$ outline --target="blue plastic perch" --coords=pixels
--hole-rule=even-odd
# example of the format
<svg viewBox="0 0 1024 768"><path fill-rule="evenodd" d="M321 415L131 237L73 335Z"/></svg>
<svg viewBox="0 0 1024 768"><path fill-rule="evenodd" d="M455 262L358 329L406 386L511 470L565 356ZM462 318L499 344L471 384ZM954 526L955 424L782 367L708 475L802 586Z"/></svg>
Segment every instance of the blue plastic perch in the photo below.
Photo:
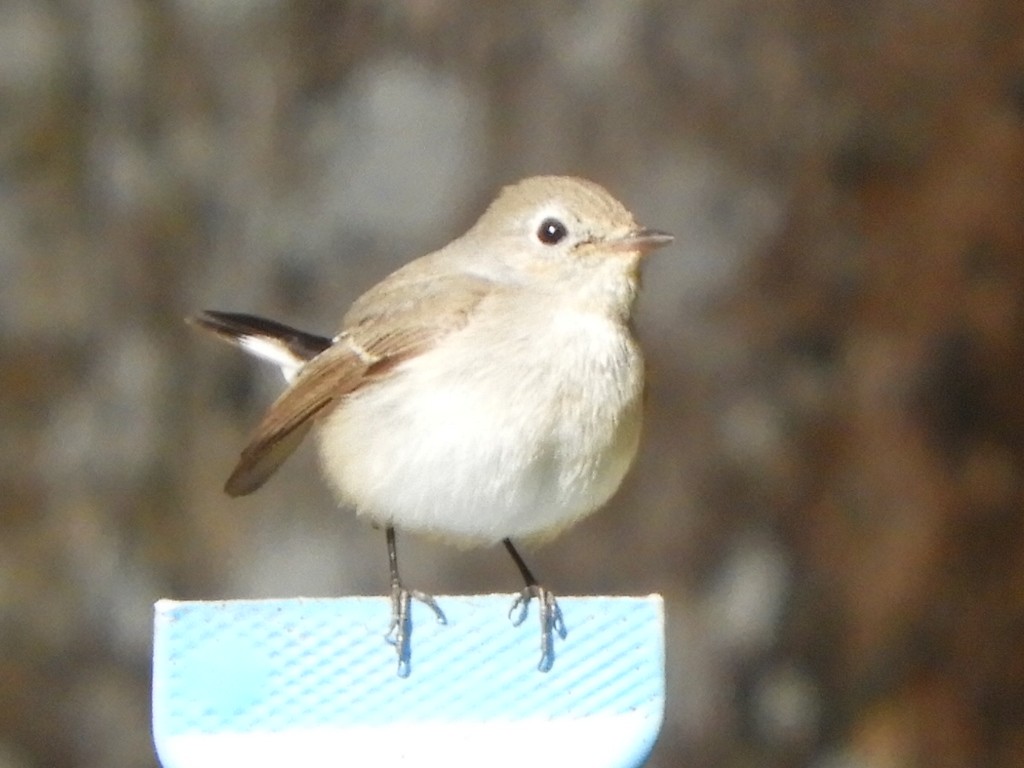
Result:
<svg viewBox="0 0 1024 768"><path fill-rule="evenodd" d="M514 628L508 618L511 596L437 596L449 623L440 626L426 607L414 603L411 676L397 677L395 650L382 639L391 612L387 597L180 602L163 600L156 604L153 685L153 727L156 747L164 768L376 766L481 766L622 768L641 765L648 755L661 725L664 707L663 603L660 597L562 597L559 601L569 634L566 640L556 639L554 667L547 673L538 672L539 635L534 604L526 622Z"/></svg>

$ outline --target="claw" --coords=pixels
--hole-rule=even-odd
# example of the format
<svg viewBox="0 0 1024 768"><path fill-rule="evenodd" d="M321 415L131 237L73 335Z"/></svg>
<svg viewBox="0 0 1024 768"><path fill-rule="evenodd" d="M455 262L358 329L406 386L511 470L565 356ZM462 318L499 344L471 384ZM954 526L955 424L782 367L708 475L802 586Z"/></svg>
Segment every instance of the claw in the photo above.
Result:
<svg viewBox="0 0 1024 768"><path fill-rule="evenodd" d="M540 604L539 615L541 628L540 637L540 646L541 654L537 669L542 672L547 672L552 668L555 656L554 649L554 635L556 634L563 640L568 636L561 610L553 593L540 585L533 584L526 587L516 596L509 611L508 615L514 626L519 626L525 620L531 600L537 598ZM513 614L518 610L518 615L513 618Z"/></svg>
<svg viewBox="0 0 1024 768"><path fill-rule="evenodd" d="M419 590L408 590L399 583L393 583L391 594L391 621L384 639L395 648L398 659L397 675L402 678L408 677L411 670L411 638L412 632L411 609L411 600L414 599L424 604L431 609L439 624L447 624L446 617L432 596Z"/></svg>
<svg viewBox="0 0 1024 768"><path fill-rule="evenodd" d="M519 627L527 616L529 603L533 596L530 589L526 588L516 596L509 610L508 617L514 626ZM520 614L515 618L512 617L513 612L518 608Z"/></svg>

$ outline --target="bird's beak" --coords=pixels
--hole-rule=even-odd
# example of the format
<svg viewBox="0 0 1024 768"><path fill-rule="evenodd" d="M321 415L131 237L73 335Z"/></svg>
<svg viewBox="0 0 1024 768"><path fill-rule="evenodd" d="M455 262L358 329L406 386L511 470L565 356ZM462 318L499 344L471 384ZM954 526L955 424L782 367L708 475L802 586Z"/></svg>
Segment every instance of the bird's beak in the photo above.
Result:
<svg viewBox="0 0 1024 768"><path fill-rule="evenodd" d="M645 228L639 228L619 237L610 238L605 244L609 248L619 251L637 251L645 253L669 244L674 241L674 235L658 230Z"/></svg>

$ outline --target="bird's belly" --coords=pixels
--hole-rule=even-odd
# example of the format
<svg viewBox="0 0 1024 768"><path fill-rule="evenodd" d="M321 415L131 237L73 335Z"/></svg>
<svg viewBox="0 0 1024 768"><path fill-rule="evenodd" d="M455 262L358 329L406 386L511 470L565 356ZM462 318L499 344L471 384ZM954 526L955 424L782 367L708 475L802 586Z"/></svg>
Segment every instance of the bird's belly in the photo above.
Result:
<svg viewBox="0 0 1024 768"><path fill-rule="evenodd" d="M639 439L642 366L630 339L593 370L563 370L555 379L552 366L536 365L514 370L481 362L466 370L443 358L415 360L394 372L393 377L360 390L325 417L320 426L319 439L324 472L341 497L361 513L382 523L485 545L506 538L551 535L602 505L618 488L634 457ZM594 376L611 376L616 387L594 381Z"/></svg>

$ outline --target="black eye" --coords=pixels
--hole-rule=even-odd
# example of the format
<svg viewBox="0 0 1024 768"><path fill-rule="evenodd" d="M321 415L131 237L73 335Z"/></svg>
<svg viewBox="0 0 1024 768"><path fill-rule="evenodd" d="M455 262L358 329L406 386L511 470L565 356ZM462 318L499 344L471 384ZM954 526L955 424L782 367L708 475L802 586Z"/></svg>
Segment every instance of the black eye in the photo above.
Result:
<svg viewBox="0 0 1024 768"><path fill-rule="evenodd" d="M543 244L552 245L556 244L562 240L568 235L568 231L565 225L555 218L547 218L541 223L536 235Z"/></svg>

